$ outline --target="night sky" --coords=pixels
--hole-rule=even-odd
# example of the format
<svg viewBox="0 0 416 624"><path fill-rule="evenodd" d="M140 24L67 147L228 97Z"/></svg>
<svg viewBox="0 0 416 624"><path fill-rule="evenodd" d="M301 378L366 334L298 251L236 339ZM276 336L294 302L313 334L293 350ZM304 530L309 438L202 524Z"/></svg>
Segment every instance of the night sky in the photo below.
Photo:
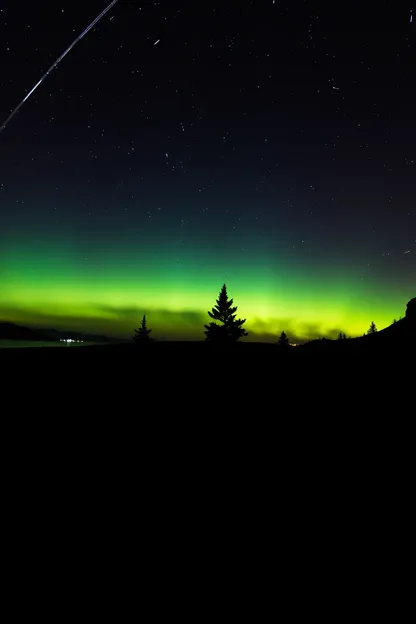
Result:
<svg viewBox="0 0 416 624"><path fill-rule="evenodd" d="M224 281L250 334L246 340L274 340L283 329L293 341L338 334L362 335L373 320L380 330L405 313L406 304L416 293L416 5L409 2L331 2L254 0L129 2L119 1L43 81L0 135L0 319L33 326L62 328L129 337L145 312L155 338L204 339L203 325ZM110 0L24 3L7 0L0 7L0 124L4 121L55 60L108 4Z"/></svg>

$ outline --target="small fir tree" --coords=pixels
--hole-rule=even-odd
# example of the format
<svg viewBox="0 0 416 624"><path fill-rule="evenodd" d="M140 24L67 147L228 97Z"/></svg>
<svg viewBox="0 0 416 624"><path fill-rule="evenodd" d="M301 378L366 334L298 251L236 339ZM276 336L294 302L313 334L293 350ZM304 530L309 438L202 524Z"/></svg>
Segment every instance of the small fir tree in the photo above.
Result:
<svg viewBox="0 0 416 624"><path fill-rule="evenodd" d="M137 343L148 343L151 341L150 334L152 330L147 327L146 315L144 315L141 322L141 326L137 329L134 330L135 333L133 337L133 341Z"/></svg>
<svg viewBox="0 0 416 624"><path fill-rule="evenodd" d="M224 284L216 301L216 304L208 314L214 321L219 321L221 324L212 321L209 325L205 325L205 333L207 341L222 343L232 343L238 341L240 337L249 335L242 326L246 321L246 319L236 319L237 306L233 306L233 299L228 299L226 285Z"/></svg>
<svg viewBox="0 0 416 624"><path fill-rule="evenodd" d="M367 334L374 334L378 331L376 326L374 322L374 320L370 325L369 330L368 328Z"/></svg>
<svg viewBox="0 0 416 624"><path fill-rule="evenodd" d="M278 342L277 344L281 347L288 347L290 343L289 344L289 340L285 332L283 330L278 340Z"/></svg>

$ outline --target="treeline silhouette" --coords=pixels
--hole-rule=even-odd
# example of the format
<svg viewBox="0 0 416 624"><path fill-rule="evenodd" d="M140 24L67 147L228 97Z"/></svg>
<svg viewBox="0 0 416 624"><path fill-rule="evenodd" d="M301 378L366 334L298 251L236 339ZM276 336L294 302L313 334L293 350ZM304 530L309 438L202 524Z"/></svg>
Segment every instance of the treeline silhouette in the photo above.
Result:
<svg viewBox="0 0 416 624"><path fill-rule="evenodd" d="M210 343L223 345L236 343L240 338L248 336L248 332L242 327L246 323L246 319L237 318L237 311L238 307L234 305L233 299L228 296L226 284L223 284L215 304L208 313L209 317L213 320L208 324L204 325L205 341ZM146 315L144 315L139 328L134 330L133 341L137 344L149 344L156 340L150 336L152 330L147 325ZM282 331L276 343L280 348L285 349L292 346L288 336L285 331ZM367 332L363 334L364 336L376 334L378 330L376 324L372 321ZM340 332L337 339L338 341L349 340L344 332ZM394 319L393 323L398 322ZM408 305L412 303L413 299Z"/></svg>

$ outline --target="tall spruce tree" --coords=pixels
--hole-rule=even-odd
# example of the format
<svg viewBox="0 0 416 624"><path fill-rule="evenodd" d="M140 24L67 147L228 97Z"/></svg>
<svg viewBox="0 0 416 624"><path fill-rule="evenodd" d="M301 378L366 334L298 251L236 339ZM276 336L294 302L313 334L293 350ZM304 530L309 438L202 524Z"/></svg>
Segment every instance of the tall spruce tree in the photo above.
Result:
<svg viewBox="0 0 416 624"><path fill-rule="evenodd" d="M378 331L376 326L374 322L374 320L370 325L369 329L368 330L367 334L373 334L377 332Z"/></svg>
<svg viewBox="0 0 416 624"><path fill-rule="evenodd" d="M224 284L216 301L216 304L208 314L214 321L219 321L221 324L213 322L205 326L205 333L207 341L222 343L232 343L237 341L240 337L249 335L242 326L246 321L246 319L236 319L237 306L233 306L233 299L228 299L227 289L225 284Z"/></svg>
<svg viewBox="0 0 416 624"><path fill-rule="evenodd" d="M152 330L147 327L146 315L144 315L141 322L141 326L137 329L134 330L135 333L132 340L136 343L148 343L151 341L150 334Z"/></svg>

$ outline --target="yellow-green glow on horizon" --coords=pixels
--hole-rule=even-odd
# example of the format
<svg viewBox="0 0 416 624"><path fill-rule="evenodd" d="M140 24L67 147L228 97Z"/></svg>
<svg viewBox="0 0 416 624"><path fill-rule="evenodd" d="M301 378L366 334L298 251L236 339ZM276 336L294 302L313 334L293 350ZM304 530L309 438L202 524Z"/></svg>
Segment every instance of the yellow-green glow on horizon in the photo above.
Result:
<svg viewBox="0 0 416 624"><path fill-rule="evenodd" d="M383 293L374 289L371 293L347 274L342 282L329 272L305 276L294 270L280 274L271 272L266 259L254 266L237 266L228 272L207 266L172 264L171 259L147 264L122 256L110 266L99 258L89 263L61 254L54 254L49 251L41 257L27 253L9 257L0 294L0 319L30 325L98 333L128 338L139 323L141 315L146 314L154 336L163 339L204 339L203 324L209 322L207 311L213 306L223 282L227 284L229 295L238 307L238 316L247 319L248 340L275 340L278 333L284 330L295 339L303 340L326 335L332 337L340 330L351 336L362 335L372 321L381 329L403 314L411 293L398 291L386 302Z"/></svg>
<svg viewBox="0 0 416 624"><path fill-rule="evenodd" d="M248 334L242 341L276 342L283 330L293 344L314 339L363 336L374 321L380 331L405 315L407 303L416 296L416 126L414 118L414 48L416 20L385 2L378 5L376 20L370 2L336 20L329 4L311 12L311 2L291 3L281 12L277 2L240 2L242 10L229 12L227 3L148 2L140 13L133 3L111 2L111 16L102 0L104 19L79 35L88 11L55 9L47 14L51 26L45 38L45 14L38 10L23 13L19 2L2 2L3 41L8 41L1 70L3 123L0 134L0 320L32 328L57 329L129 339L145 315L155 340L205 340L204 329L224 283ZM42 73L45 62L59 54L59 72Z"/></svg>

